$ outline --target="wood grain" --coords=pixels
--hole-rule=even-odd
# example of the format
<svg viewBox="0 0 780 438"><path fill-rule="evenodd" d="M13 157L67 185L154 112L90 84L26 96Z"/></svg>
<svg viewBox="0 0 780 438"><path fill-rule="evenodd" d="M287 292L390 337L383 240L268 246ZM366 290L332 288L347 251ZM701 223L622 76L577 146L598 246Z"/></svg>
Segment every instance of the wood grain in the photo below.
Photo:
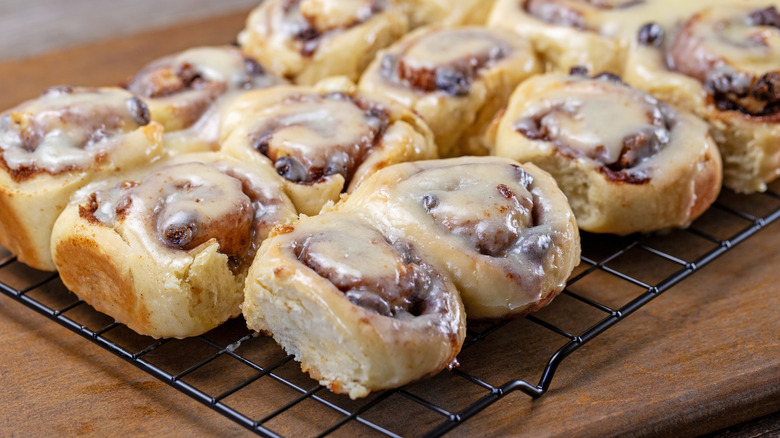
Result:
<svg viewBox="0 0 780 438"><path fill-rule="evenodd" d="M3 0L0 4L0 60L27 57L104 39L137 34L143 31L166 28L182 23L246 10L259 4L260 0L168 0L164 1L152 0Z"/></svg>
<svg viewBox="0 0 780 438"><path fill-rule="evenodd" d="M542 436L675 436L707 433L780 410L780 293L778 267L780 263L780 224L776 223L602 335L563 362L549 393L536 401L516 391L453 431L454 436L517 435ZM134 434L161 436L247 436L242 428L87 341L5 297L0 297L0 343L2 350L0 378L0 436L59 435L84 436ZM44 87L60 83L95 85L118 83L154 57L195 45L229 43L243 24L243 13L77 48L28 60L0 63L0 108L37 96ZM560 339L521 318L460 354L461 369L497 386L512 378L538 379L540 361L562 344ZM397 393L363 414L365 418L407 435L416 435L444 420ZM487 392L449 372L406 388L408 393L457 412ZM342 419L341 415L309 399L266 423L274 430L291 436L312 435ZM257 419L297 397L297 393L272 379L262 378L230 398L229 402ZM563 296L541 313L565 328L596 322L601 316L584 311ZM619 304L626 299L626 289L607 276L594 276L576 289ZM216 388L237 377L224 363L218 363L191 378L200 385ZM285 356L271 340L263 337L253 340L252 358L270 363ZM317 387L292 361L278 368L279 375L307 389ZM637 266L628 258L621 267L642 276L664 276L668 266ZM5 281L24 283L37 274L18 265ZM363 405L322 391L316 394L348 410ZM368 428L351 421L336 436L370 435ZM679 239L675 251L692 251L694 243ZM177 354L197 358L198 350L184 350Z"/></svg>
<svg viewBox="0 0 780 438"><path fill-rule="evenodd" d="M117 85L126 80L147 63L161 56L188 48L203 45L230 44L234 42L237 34L243 27L248 10L220 17L179 25L170 29L145 33L140 35L99 42L23 60L17 60L0 63L0 82L3 91L0 95L0 108L8 108L25 100L37 97L46 87L63 84L74 85Z"/></svg>

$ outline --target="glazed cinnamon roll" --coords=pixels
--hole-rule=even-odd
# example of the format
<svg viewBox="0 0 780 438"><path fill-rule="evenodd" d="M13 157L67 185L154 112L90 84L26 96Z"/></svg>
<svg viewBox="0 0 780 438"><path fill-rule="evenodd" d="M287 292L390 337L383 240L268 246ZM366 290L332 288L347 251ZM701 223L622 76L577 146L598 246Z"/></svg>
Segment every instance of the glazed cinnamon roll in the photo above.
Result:
<svg viewBox="0 0 780 438"><path fill-rule="evenodd" d="M573 66L583 66L594 72L606 72L621 73L629 43L622 37L626 28L631 27L636 17L646 14L647 4L654 0L498 0L488 20L488 26L508 29L533 42L535 48L548 66L547 71L566 72Z"/></svg>
<svg viewBox="0 0 780 438"><path fill-rule="evenodd" d="M49 246L52 226L71 194L97 176L120 169L128 169L149 163L161 154L162 126L150 120L149 110L142 100L119 88L84 88L61 86L48 89L39 97L0 114L0 244L15 253L19 260L37 269L54 270Z"/></svg>
<svg viewBox="0 0 780 438"><path fill-rule="evenodd" d="M563 288L574 267L579 263L580 249L579 236L574 217L565 197L548 174L532 164L521 165L509 159L494 157L463 157L452 159L399 164L380 171L369 179L340 206L340 211L350 211L367 217L389 240L402 239L418 252L422 260L450 276L460 292L469 319L495 319L522 315L537 310L551 301Z"/></svg>
<svg viewBox="0 0 780 438"><path fill-rule="evenodd" d="M166 131L165 142L168 149L176 151L216 150L221 108L245 91L270 87L284 82L268 72L255 60L241 53L239 49L227 46L194 48L152 62L135 75L124 87L143 99L148 106L151 119L162 124Z"/></svg>
<svg viewBox="0 0 780 438"><path fill-rule="evenodd" d="M764 191L767 184L780 174L780 90L780 2L751 1L708 7L679 20L661 17L642 26L636 36L637 47L630 55L626 73L626 81L663 99L694 111L709 121L724 158L725 184L739 192Z"/></svg>
<svg viewBox="0 0 780 438"><path fill-rule="evenodd" d="M352 399L366 396L371 391L397 387L433 374L453 364L465 338L465 317L462 304L455 287L445 274L421 258L415 246L403 239L389 238L353 213L329 212L300 220L293 226L281 227L264 243L247 279L243 312L250 328L268 332L302 364L302 369L336 393L348 394Z"/></svg>
<svg viewBox="0 0 780 438"><path fill-rule="evenodd" d="M525 162L533 162L552 174L568 198L581 229L593 232L624 234L657 230L672 227L684 227L705 211L718 195L722 176L720 156L706 124L692 114L674 109L645 93L625 85L615 75L605 74L592 78L585 76L546 75L534 77L517 88L498 127L494 154Z"/></svg>
<svg viewBox="0 0 780 438"><path fill-rule="evenodd" d="M484 132L491 119L505 104L515 86L533 73L541 71L541 66L529 44L508 32L478 27L445 28L439 27L426 27L413 32L378 56L361 79L359 86L361 90L385 95L420 114L434 132L441 156L448 157L465 154L482 155L488 153L483 138Z"/></svg>
<svg viewBox="0 0 780 438"><path fill-rule="evenodd" d="M282 191L281 181L271 170L214 153L181 155L151 168L121 174L116 177L90 184L77 192L55 224L52 239L53 259L66 286L98 310L111 316L139 333L157 338L168 337L182 338L201 334L239 314L245 276L259 246L274 226L295 219L296 212Z"/></svg>
<svg viewBox="0 0 780 438"><path fill-rule="evenodd" d="M316 215L328 201L338 201L341 192L351 192L367 177L379 169L398 162L437 158L436 149L432 135L424 122L410 111L396 104L355 90L353 84L337 79L320 83L316 88L297 86L280 87L248 94L238 100L226 115L222 131L227 137L222 150L237 157L258 156L284 178L286 190L300 212L309 215Z"/></svg>
<svg viewBox="0 0 780 438"><path fill-rule="evenodd" d="M455 2L448 0L393 0L404 9L409 17L411 27L416 28L423 25L434 24L448 26L473 25L484 25L493 6L495 0L459 0Z"/></svg>
<svg viewBox="0 0 780 438"><path fill-rule="evenodd" d="M239 36L239 43L245 51L259 60L276 74L299 84L310 85L326 77L340 75L348 76L352 81L357 79L377 52L402 36L408 29L408 20L402 10L392 5L390 0L267 0L254 10L248 18L246 28Z"/></svg>

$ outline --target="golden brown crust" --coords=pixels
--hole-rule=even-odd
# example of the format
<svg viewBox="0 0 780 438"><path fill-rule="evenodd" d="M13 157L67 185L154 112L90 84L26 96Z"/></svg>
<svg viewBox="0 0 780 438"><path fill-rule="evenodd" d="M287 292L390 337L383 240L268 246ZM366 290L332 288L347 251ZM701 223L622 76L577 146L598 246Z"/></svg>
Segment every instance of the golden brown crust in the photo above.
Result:
<svg viewBox="0 0 780 438"><path fill-rule="evenodd" d="M13 198L19 195L14 192L4 187L0 187L0 245L5 247L13 253L16 254L19 261L33 267L43 267L43 262L40 256L34 248L30 248L29 243L32 239L28 232L29 229L20 222L24 216L17 213L13 202Z"/></svg>
<svg viewBox="0 0 780 438"><path fill-rule="evenodd" d="M58 216L65 207L71 194L95 178L100 178L117 171L147 165L161 155L162 126L144 117L145 106L129 92L116 88L54 87L44 92L40 98L28 101L0 115L0 130L4 144L0 145L4 162L0 169L0 202L2 206L0 217L0 244L7 246L25 263L36 269L51 271L55 270L50 251L51 230ZM26 169L39 169L21 178L13 170Z"/></svg>
<svg viewBox="0 0 780 438"><path fill-rule="evenodd" d="M113 257L105 252L105 248L97 241L83 235L72 235L58 243L56 251L58 259L67 260L72 267L61 271L61 279L68 289L78 291L80 297L86 301L97 310L110 315L138 333L148 333L153 330L150 323L148 310L144 302L139 301L130 275L118 265Z"/></svg>
<svg viewBox="0 0 780 438"><path fill-rule="evenodd" d="M258 246L275 224L291 220L296 215L291 203L283 194L281 180L271 171L214 153L176 156L144 169L138 169L89 184L74 194L70 203L57 220L52 231L51 248L54 261L67 287L96 308L141 334L156 337L185 337L199 335L239 314L244 278Z"/></svg>
<svg viewBox="0 0 780 438"><path fill-rule="evenodd" d="M693 185L693 189L695 201L688 214L690 221L700 216L714 203L718 196L723 178L721 160L719 156L714 156L718 151L708 151L702 159L702 164L698 167L701 171L696 174Z"/></svg>

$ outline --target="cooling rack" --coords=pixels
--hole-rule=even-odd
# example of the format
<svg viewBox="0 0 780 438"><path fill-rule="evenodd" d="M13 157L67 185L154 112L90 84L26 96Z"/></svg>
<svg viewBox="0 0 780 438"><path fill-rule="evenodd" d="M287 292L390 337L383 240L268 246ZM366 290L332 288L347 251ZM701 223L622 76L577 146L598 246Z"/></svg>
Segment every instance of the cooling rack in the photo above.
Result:
<svg viewBox="0 0 780 438"><path fill-rule="evenodd" d="M423 382L375 394L357 402L332 394L300 371L297 363L267 336L250 333L240 317L202 336L183 340L157 340L137 334L87 305L63 286L57 275L30 270L0 247L0 290L6 295L53 320L261 436L283 436L290 432L289 418L303 415L308 418L308 434L320 436L368 429L390 437L415 435L442 436L509 394L520 390L532 398L543 396L553 382L555 373L569 355L705 266L780 217L780 183L775 183L767 193L741 196L725 190L716 204L689 228L658 235L618 237L583 234L582 263L573 274L561 296L539 312L517 320L469 325L467 340L459 357L460 367ZM526 348L537 348L542 343L550 353L537 363L520 360ZM405 419L412 410L418 420L413 430Z"/></svg>

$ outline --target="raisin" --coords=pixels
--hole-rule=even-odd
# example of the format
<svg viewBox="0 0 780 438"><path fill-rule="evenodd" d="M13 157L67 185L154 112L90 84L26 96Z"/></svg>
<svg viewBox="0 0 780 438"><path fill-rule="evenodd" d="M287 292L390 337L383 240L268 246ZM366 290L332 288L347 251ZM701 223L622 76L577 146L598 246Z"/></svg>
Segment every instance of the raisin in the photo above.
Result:
<svg viewBox="0 0 780 438"><path fill-rule="evenodd" d="M774 72L770 72L763 75L759 78L753 86L752 91L753 96L758 100L766 102L772 102L780 100L780 75Z"/></svg>
<svg viewBox="0 0 780 438"><path fill-rule="evenodd" d="M269 144L273 136L273 130L260 135L254 143L254 149L266 156L268 156L269 150Z"/></svg>
<svg viewBox="0 0 780 438"><path fill-rule="evenodd" d="M637 38L639 43L643 45L659 46L663 43L664 35L664 30L659 24L652 22L643 25L639 30Z"/></svg>
<svg viewBox="0 0 780 438"><path fill-rule="evenodd" d="M748 15L749 24L756 26L768 26L780 28L780 14L774 5L768 8L756 10Z"/></svg>
<svg viewBox="0 0 780 438"><path fill-rule="evenodd" d="M275 163L275 167L279 175L292 182L306 182L308 179L308 173L302 164L297 159L287 156L285 156L278 159Z"/></svg>
<svg viewBox="0 0 780 438"><path fill-rule="evenodd" d="M247 72L248 73L253 76L260 76L266 73L265 69L254 59L248 57L244 59L244 65Z"/></svg>
<svg viewBox="0 0 780 438"><path fill-rule="evenodd" d="M148 125L151 121L151 116L150 111L146 103L137 97L133 97L126 100L126 106L131 116L136 123L140 126L144 126Z"/></svg>
<svg viewBox="0 0 780 438"><path fill-rule="evenodd" d="M572 76L588 76L589 72L588 68L586 66L580 65L576 65L572 67L571 66L569 73Z"/></svg>
<svg viewBox="0 0 780 438"><path fill-rule="evenodd" d="M436 208L439 204L439 199L435 195L429 194L427 194L423 196L422 201L424 208L428 211L430 211Z"/></svg>
<svg viewBox="0 0 780 438"><path fill-rule="evenodd" d="M468 76L463 72L457 70L445 68L440 68L436 71L435 80L436 88L445 92L453 96L467 96L470 92L470 82Z"/></svg>

